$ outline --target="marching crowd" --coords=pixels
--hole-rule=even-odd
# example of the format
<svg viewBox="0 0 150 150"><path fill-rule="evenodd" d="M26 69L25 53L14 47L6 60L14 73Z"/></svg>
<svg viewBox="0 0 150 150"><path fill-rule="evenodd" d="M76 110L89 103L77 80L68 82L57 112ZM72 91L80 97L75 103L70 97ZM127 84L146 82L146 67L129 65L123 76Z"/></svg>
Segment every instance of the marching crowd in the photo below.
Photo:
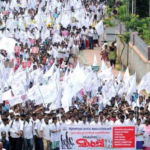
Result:
<svg viewBox="0 0 150 150"><path fill-rule="evenodd" d="M77 67L77 63L81 50L88 48L92 50L95 46L100 46L99 43L103 31L101 21L107 10L106 3L99 0L41 0L6 0L0 2L0 39L6 38L7 43L10 38L16 41L12 52L0 46L0 58L1 62L0 73L1 78L0 83L1 100L0 109L0 149L13 150L55 150L59 149L61 125L89 125L128 126L126 125L136 126L136 133L137 149L141 149L150 150L150 99L143 96L138 96L136 92L131 94L129 100L124 93L128 93L128 89L134 77L130 77L127 70L123 79L118 78L114 79L111 78L111 70L104 64L110 59L110 64L115 67L116 61L116 46L115 42L109 47L107 43L104 43L101 53L103 64L102 72L100 75L100 81L97 77L97 73L93 72L89 67L83 69L87 78L84 83L86 88L79 88L67 102L68 97L64 97L60 102L54 91L55 83L60 84L61 88L57 91L61 98L66 93L70 94L66 89L71 86L69 78L71 78L71 82L79 84L77 77L82 78L82 71L79 69L74 73ZM47 91L41 92L40 87L46 87L49 85L51 91L54 96L46 98ZM3 61L14 62L14 68L5 68ZM27 62L31 62L29 66L22 66ZM39 85L39 90L33 87ZM59 79L60 73L64 75ZM125 91L121 91L125 85ZM58 92L63 89L64 93ZM50 99L56 96L53 101ZM35 90L39 92L34 94ZM63 81L65 84L61 85Z"/></svg>

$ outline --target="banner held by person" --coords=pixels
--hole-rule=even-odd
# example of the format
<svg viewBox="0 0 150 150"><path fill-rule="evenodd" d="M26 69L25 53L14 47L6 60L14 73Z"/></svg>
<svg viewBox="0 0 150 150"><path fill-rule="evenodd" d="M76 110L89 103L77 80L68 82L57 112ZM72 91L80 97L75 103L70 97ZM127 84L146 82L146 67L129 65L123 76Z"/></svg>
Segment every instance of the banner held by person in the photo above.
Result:
<svg viewBox="0 0 150 150"><path fill-rule="evenodd" d="M100 126L82 125L78 126L74 125L75 126L69 125L64 125L66 126L62 126L61 131L60 146L60 150L70 150L68 149L77 150L75 149L82 150L88 150L86 149L95 150L107 150L111 149L116 150L119 148L122 150L136 150L135 143L135 127L133 126Z"/></svg>

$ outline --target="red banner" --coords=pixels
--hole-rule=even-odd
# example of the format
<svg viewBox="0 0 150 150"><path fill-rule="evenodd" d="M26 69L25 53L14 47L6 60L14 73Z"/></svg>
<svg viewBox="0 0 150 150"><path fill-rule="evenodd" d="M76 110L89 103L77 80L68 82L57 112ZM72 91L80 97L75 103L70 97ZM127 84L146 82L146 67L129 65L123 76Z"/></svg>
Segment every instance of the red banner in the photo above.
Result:
<svg viewBox="0 0 150 150"><path fill-rule="evenodd" d="M32 47L32 53L38 53L39 49L38 47Z"/></svg>
<svg viewBox="0 0 150 150"><path fill-rule="evenodd" d="M20 46L15 46L14 51L16 52L14 53L19 53L21 48Z"/></svg>
<svg viewBox="0 0 150 150"><path fill-rule="evenodd" d="M135 127L122 127L118 126L120 127L113 127L113 148L134 148L135 146Z"/></svg>
<svg viewBox="0 0 150 150"><path fill-rule="evenodd" d="M22 62L22 68L26 69L24 68L28 67L29 69L32 63L31 61L26 61L28 62Z"/></svg>

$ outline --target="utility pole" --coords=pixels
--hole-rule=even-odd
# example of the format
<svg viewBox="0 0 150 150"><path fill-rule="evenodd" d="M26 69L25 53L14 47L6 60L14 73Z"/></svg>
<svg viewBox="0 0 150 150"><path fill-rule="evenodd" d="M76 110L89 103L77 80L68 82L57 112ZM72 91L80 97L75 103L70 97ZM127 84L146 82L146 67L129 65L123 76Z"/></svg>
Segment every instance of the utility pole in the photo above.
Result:
<svg viewBox="0 0 150 150"><path fill-rule="evenodd" d="M136 0L132 0L132 14L136 14Z"/></svg>
<svg viewBox="0 0 150 150"><path fill-rule="evenodd" d="M129 0L126 0L126 4L127 8L126 12L126 16L129 16L130 11L129 13L129 11L130 7L129 9L130 5Z"/></svg>

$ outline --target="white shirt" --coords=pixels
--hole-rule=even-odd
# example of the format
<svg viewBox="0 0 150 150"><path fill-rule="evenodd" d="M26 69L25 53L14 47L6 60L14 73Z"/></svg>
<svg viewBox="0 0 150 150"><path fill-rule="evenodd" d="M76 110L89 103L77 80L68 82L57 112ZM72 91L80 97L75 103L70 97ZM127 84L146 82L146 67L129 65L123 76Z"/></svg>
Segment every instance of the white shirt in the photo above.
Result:
<svg viewBox="0 0 150 150"><path fill-rule="evenodd" d="M40 130L41 129L42 121L42 119L40 122L39 118L37 121L36 119L35 130L37 130L38 134L40 137L41 138L42 138Z"/></svg>
<svg viewBox="0 0 150 150"><path fill-rule="evenodd" d="M134 130L136 130L136 134L139 134L144 133L144 129L143 125L138 125L140 126L136 125L136 129ZM144 141L143 136L144 135L139 135L141 136L136 136L136 141Z"/></svg>
<svg viewBox="0 0 150 150"><path fill-rule="evenodd" d="M126 125L133 126L135 126L136 122L136 121L133 117L133 120L128 119L126 120L125 121Z"/></svg>
<svg viewBox="0 0 150 150"><path fill-rule="evenodd" d="M50 140L50 125L45 123L46 122L42 123L40 131L43 131L43 135L44 139L49 140Z"/></svg>
<svg viewBox="0 0 150 150"><path fill-rule="evenodd" d="M51 141L54 142L59 141L60 136L60 132L52 133L52 131L60 130L60 124L58 123L54 124L54 123L50 125L51 135Z"/></svg>
<svg viewBox="0 0 150 150"><path fill-rule="evenodd" d="M6 125L6 126L3 124L1 124L0 127L0 140L2 138L1 135L1 134L4 130L6 133L6 138L9 142L8 134L9 130L9 125Z"/></svg>
<svg viewBox="0 0 150 150"><path fill-rule="evenodd" d="M126 125L126 124L125 120L123 123L119 120L118 119L115 123L115 125L122 125L122 126Z"/></svg>
<svg viewBox="0 0 150 150"><path fill-rule="evenodd" d="M36 120L33 120L32 118L30 119L33 123L33 135L36 135L35 128Z"/></svg>
<svg viewBox="0 0 150 150"><path fill-rule="evenodd" d="M96 123L97 122L93 121L89 124L92 125L101 125L101 123L100 122Z"/></svg>
<svg viewBox="0 0 150 150"><path fill-rule="evenodd" d="M60 125L63 126L61 125L66 125L67 124L66 120L65 122L60 121Z"/></svg>
<svg viewBox="0 0 150 150"><path fill-rule="evenodd" d="M71 120L67 122L67 124L72 125L77 125L77 122L76 121L72 122Z"/></svg>
<svg viewBox="0 0 150 150"><path fill-rule="evenodd" d="M13 120L13 121L10 122L9 125L10 136L13 138L18 138L21 136L16 134L16 133L20 133L20 131L23 131L23 124L20 120L18 121Z"/></svg>
<svg viewBox="0 0 150 150"><path fill-rule="evenodd" d="M86 29L85 32L83 29L81 35L82 33L82 39L85 40L86 40L87 33Z"/></svg>
<svg viewBox="0 0 150 150"><path fill-rule="evenodd" d="M103 125L113 126L114 124L114 123L111 119L110 121L106 120L104 124L103 122Z"/></svg>
<svg viewBox="0 0 150 150"><path fill-rule="evenodd" d="M141 124L144 124L146 119L144 117L143 120L140 116L141 122Z"/></svg>
<svg viewBox="0 0 150 150"><path fill-rule="evenodd" d="M25 121L23 124L23 128L24 138L27 139L32 139L33 137L33 124L30 120L29 122Z"/></svg>
<svg viewBox="0 0 150 150"><path fill-rule="evenodd" d="M75 45L74 43L73 48L73 54L74 54L78 55L79 51L79 45Z"/></svg>
<svg viewBox="0 0 150 150"><path fill-rule="evenodd" d="M83 123L85 122L81 121L77 124L82 125L89 125L89 123L87 122Z"/></svg>
<svg viewBox="0 0 150 150"><path fill-rule="evenodd" d="M93 33L94 35L93 29L90 29L89 31L89 35L88 33L89 37L93 37Z"/></svg>
<svg viewBox="0 0 150 150"><path fill-rule="evenodd" d="M69 40L69 44L71 47L74 43L74 37L70 37Z"/></svg>

